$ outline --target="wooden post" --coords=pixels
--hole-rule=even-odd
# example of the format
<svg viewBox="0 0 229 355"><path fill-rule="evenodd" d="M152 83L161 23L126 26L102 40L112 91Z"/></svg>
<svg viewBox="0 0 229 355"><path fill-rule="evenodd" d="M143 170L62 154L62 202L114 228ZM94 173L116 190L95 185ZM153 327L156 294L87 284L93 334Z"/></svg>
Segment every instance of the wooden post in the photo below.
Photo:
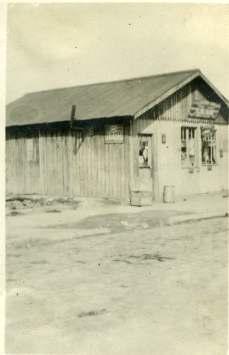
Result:
<svg viewBox="0 0 229 355"><path fill-rule="evenodd" d="M129 143L129 180L129 197L131 200L131 193L134 188L134 179L135 181L134 174L134 142L134 131L133 127L134 123L133 120L130 120L130 126Z"/></svg>
<svg viewBox="0 0 229 355"><path fill-rule="evenodd" d="M158 124L154 125L154 133L152 137L153 143L152 141L153 149L153 191L153 196L155 201L160 201L159 182L159 170L158 163L159 145L160 140L158 138L159 132L158 128Z"/></svg>
<svg viewBox="0 0 229 355"><path fill-rule="evenodd" d="M71 112L71 129L73 126L74 122L76 118L75 119L76 105L72 105Z"/></svg>

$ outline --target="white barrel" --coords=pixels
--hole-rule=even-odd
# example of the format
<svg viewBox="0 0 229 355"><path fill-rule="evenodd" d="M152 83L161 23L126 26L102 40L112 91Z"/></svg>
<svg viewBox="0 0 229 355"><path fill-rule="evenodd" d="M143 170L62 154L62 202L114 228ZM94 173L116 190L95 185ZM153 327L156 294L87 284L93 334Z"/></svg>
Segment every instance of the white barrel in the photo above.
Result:
<svg viewBox="0 0 229 355"><path fill-rule="evenodd" d="M174 203L175 201L175 186L173 185L166 185L164 186L163 195L163 202L166 203Z"/></svg>

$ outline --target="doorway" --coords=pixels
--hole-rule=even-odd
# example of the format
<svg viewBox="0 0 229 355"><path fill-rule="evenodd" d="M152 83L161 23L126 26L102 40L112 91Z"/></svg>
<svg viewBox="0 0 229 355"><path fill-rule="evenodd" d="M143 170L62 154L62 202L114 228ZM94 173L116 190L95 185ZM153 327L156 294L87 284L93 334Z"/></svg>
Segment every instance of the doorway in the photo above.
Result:
<svg viewBox="0 0 229 355"><path fill-rule="evenodd" d="M142 191L146 191L152 194L152 198L153 196L153 138L152 134L138 134L138 174L139 190Z"/></svg>

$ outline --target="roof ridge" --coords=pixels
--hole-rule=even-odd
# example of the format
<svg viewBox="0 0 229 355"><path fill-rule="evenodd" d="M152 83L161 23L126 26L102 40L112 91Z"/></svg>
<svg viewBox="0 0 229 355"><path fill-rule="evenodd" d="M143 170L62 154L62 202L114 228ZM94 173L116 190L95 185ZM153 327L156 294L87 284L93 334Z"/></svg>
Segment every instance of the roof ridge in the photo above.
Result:
<svg viewBox="0 0 229 355"><path fill-rule="evenodd" d="M51 89L35 91L33 92L29 92L23 95L22 97L39 93L46 93L50 91L56 91L60 90L78 88L82 87L95 86L101 85L108 84L123 82L127 82L137 80L147 79L154 78L162 76L166 76L185 73L190 73L197 72L201 73L200 69L196 68L197 69L184 70L180 71L176 71L164 73L161 73L153 75L148 75L123 79L113 80L110 81L96 82L85 84L76 85Z"/></svg>

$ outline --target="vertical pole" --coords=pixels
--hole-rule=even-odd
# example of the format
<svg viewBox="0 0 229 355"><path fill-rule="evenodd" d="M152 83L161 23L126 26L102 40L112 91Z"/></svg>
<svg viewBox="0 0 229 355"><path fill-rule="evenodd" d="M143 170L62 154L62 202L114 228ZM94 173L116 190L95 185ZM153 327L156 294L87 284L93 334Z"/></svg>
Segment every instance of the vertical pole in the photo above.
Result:
<svg viewBox="0 0 229 355"><path fill-rule="evenodd" d="M158 143L159 143L158 136L158 121L157 121L153 123L155 127L154 132L152 136L153 156L153 180L152 178L153 188L154 200L156 201L160 201L159 184L159 180L158 161L159 148Z"/></svg>
<svg viewBox="0 0 229 355"><path fill-rule="evenodd" d="M72 105L71 112L71 127L72 129L75 119L76 105Z"/></svg>
<svg viewBox="0 0 229 355"><path fill-rule="evenodd" d="M133 119L132 119L129 121L130 127L129 133L130 131L129 140L129 176L129 197L131 200L131 193L133 189L134 181L134 155L133 157L134 152L133 139L134 139L133 132Z"/></svg>

